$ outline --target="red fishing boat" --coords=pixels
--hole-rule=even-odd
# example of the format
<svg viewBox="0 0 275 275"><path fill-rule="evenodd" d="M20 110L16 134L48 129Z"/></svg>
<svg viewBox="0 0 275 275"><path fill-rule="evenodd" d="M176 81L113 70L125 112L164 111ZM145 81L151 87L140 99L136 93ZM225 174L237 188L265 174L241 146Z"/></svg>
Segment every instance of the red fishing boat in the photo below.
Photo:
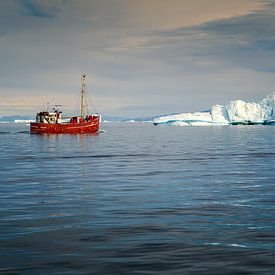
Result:
<svg viewBox="0 0 275 275"><path fill-rule="evenodd" d="M91 133L95 133L99 131L100 119L100 114L94 114L90 115L85 113L85 106L84 102L85 98L85 75L82 75L81 80L82 84L81 93L81 115L79 116L66 117L62 117L62 112L59 108L60 105L56 105L57 107L52 112L44 111L37 113L36 118L36 122L30 122L30 133L35 134L74 134Z"/></svg>

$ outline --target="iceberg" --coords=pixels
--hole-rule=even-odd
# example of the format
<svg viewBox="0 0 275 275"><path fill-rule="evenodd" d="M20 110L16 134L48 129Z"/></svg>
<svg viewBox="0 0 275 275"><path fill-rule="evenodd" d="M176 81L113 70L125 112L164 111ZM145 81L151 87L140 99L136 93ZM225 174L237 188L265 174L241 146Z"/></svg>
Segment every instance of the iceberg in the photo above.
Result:
<svg viewBox="0 0 275 275"><path fill-rule="evenodd" d="M212 105L210 112L205 112L185 113L161 116L157 117L153 120L154 125L166 124L175 125L185 126L190 125L205 126L212 125L238 125L240 124L245 125L258 124L275 125L275 91L266 97L258 103L252 102L253 103L248 103L242 100L238 100L232 101L226 106L220 105Z"/></svg>

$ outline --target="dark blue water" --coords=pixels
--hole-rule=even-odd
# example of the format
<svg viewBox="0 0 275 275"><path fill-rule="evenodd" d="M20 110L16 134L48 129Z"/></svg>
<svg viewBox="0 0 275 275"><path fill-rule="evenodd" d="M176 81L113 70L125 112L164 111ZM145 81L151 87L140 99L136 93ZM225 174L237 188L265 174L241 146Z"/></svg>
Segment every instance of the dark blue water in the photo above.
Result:
<svg viewBox="0 0 275 275"><path fill-rule="evenodd" d="M27 125L0 124L0 269L0 274L189 274L275 274L275 127L268 126L180 127L156 127L149 124L102 124L103 132L97 135L29 135Z"/></svg>

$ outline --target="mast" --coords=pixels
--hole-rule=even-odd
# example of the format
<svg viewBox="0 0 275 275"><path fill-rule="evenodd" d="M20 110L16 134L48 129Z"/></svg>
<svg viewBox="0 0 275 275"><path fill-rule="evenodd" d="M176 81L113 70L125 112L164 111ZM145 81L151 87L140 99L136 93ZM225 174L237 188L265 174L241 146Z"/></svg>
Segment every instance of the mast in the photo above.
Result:
<svg viewBox="0 0 275 275"><path fill-rule="evenodd" d="M85 79L86 75L84 73L81 78L81 82L82 86L81 91L81 117L84 118L85 112L84 98L85 88Z"/></svg>

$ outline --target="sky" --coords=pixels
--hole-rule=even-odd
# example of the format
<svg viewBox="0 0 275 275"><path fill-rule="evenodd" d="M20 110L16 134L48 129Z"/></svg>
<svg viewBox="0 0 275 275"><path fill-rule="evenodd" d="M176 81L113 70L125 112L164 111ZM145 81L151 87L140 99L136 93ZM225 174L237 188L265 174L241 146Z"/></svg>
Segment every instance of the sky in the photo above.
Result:
<svg viewBox="0 0 275 275"><path fill-rule="evenodd" d="M81 87L80 78L82 73L86 74L86 87L92 101L91 110L107 115L136 117L207 110L214 104L227 104L232 100L240 99L251 102L260 100L275 89L275 0L122 0L0 0L0 116L15 114L22 115L33 115L48 104L62 104L65 112L75 112Z"/></svg>

